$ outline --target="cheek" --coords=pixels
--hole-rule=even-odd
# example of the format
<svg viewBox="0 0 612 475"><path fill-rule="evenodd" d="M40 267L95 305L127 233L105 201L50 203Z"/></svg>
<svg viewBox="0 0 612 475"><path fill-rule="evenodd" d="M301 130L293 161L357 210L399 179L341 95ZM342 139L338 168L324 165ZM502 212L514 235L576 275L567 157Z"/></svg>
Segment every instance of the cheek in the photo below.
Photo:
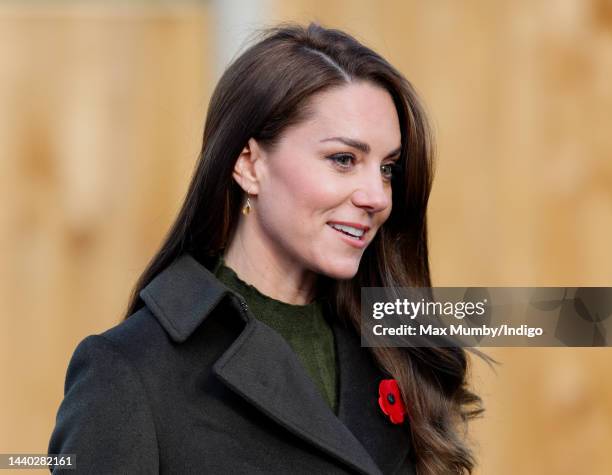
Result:
<svg viewBox="0 0 612 475"><path fill-rule="evenodd" d="M270 176L270 186L264 193L268 206L283 208L289 219L308 220L338 205L342 200L339 189L329 177L315 163L308 167L298 165L287 169L281 167L277 168L274 174ZM309 223L303 220L300 224L304 226Z"/></svg>

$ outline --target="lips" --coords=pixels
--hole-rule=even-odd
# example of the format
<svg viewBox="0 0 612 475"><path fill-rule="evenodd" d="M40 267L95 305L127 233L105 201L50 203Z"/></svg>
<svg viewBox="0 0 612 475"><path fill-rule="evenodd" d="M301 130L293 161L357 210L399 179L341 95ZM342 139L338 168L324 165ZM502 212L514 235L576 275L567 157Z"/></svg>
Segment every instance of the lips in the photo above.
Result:
<svg viewBox="0 0 612 475"><path fill-rule="evenodd" d="M339 233L344 235L348 237L354 241L364 241L366 234L370 228L370 227L364 224L354 222L338 221L331 221L326 224Z"/></svg>
<svg viewBox="0 0 612 475"><path fill-rule="evenodd" d="M354 222L338 221L329 221L331 222L326 223L331 225L334 224L348 226L358 229L360 229L366 232L371 228L367 225Z"/></svg>

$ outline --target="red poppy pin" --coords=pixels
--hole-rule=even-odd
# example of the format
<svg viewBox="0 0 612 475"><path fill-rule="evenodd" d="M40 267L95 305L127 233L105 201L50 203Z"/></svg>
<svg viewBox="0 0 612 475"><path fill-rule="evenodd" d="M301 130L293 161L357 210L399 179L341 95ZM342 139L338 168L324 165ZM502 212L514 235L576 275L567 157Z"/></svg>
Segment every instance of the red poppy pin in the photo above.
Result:
<svg viewBox="0 0 612 475"><path fill-rule="evenodd" d="M385 379L380 382L379 387L379 405L384 414L388 416L390 420L393 424L400 424L404 422L404 418L406 413L406 409L402 400L397 382L395 379Z"/></svg>

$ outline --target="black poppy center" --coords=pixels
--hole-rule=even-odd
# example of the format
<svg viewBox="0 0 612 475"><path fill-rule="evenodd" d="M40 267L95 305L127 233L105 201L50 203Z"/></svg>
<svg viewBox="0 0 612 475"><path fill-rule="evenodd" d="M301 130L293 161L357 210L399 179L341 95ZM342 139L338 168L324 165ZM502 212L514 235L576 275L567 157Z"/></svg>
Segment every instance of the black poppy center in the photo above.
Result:
<svg viewBox="0 0 612 475"><path fill-rule="evenodd" d="M387 399L390 404L394 404L395 402L395 396L394 398L393 394L388 394L387 397Z"/></svg>

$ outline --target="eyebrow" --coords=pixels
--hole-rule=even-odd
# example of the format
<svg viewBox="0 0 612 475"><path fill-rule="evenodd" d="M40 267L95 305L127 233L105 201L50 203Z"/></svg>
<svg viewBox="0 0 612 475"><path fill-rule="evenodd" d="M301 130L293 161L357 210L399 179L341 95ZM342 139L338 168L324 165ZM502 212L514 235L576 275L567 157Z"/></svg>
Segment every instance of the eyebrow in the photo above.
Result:
<svg viewBox="0 0 612 475"><path fill-rule="evenodd" d="M336 141L343 143L346 145L361 151L362 152L367 154L371 151L371 147L366 143L358 140L345 137L332 137L321 140L321 142ZM391 158L397 156L401 153L401 146L386 155L385 159Z"/></svg>

